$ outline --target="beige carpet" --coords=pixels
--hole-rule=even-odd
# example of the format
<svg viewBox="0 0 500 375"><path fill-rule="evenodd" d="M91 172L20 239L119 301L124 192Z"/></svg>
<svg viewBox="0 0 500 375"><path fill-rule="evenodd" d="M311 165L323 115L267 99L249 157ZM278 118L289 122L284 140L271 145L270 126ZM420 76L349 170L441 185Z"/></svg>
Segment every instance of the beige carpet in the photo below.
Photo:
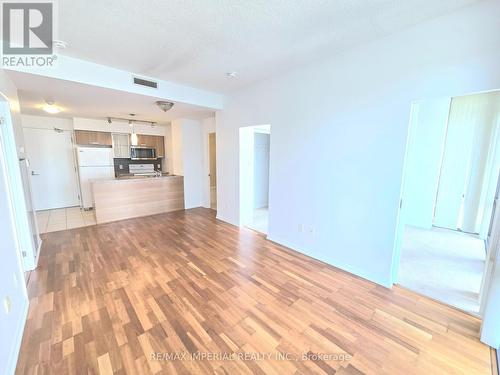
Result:
<svg viewBox="0 0 500 375"><path fill-rule="evenodd" d="M436 228L429 230L406 226L403 238L399 276L399 284L412 290L461 309L475 314L479 313L479 294L485 262L485 255L484 242L475 236L451 230Z"/></svg>

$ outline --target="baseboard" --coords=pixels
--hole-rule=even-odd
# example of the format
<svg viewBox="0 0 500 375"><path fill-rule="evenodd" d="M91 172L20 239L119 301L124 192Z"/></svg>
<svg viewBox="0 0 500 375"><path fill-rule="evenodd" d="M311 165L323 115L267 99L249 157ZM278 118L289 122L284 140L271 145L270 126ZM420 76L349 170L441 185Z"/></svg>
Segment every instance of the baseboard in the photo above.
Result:
<svg viewBox="0 0 500 375"><path fill-rule="evenodd" d="M232 225L237 226L239 227L238 223L234 223L233 221L226 218L218 214L216 216L217 221L218 220L223 221L227 223Z"/></svg>
<svg viewBox="0 0 500 375"><path fill-rule="evenodd" d="M391 288L392 284L390 280L382 281L378 278L365 272L355 269L347 265L332 262L327 259L316 256L310 253L307 249L303 249L302 247L288 241L282 239L273 235L268 234L267 239L278 244L286 247L292 250L312 258L320 261L328 265L339 269L349 273L356 277L360 277L376 284L383 286L387 288Z"/></svg>
<svg viewBox="0 0 500 375"><path fill-rule="evenodd" d="M21 313L23 318L19 320L18 326L16 330L17 334L13 341L14 344L8 361L7 368L8 371L7 374L14 375L16 370L17 364L23 336L28 314L29 306L29 301L27 301Z"/></svg>

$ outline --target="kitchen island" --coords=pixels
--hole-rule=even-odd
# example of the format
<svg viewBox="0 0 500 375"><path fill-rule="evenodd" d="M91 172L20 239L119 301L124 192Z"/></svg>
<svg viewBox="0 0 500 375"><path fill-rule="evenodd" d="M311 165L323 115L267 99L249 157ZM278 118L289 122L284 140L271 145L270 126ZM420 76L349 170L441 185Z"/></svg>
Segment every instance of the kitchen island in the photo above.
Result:
<svg viewBox="0 0 500 375"><path fill-rule="evenodd" d="M184 208L184 185L182 176L170 176L133 178L124 178L109 180L98 180L93 182L92 187L93 191L95 215L97 224L137 217L145 216L185 209Z"/></svg>

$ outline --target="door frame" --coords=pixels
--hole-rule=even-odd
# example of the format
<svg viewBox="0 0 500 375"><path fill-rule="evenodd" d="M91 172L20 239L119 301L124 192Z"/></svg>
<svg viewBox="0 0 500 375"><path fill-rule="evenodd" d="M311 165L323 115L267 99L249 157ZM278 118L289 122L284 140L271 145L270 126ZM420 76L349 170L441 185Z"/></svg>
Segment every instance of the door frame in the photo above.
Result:
<svg viewBox="0 0 500 375"><path fill-rule="evenodd" d="M0 94L0 151L3 155L7 169L7 175L11 202L13 209L15 224L20 252L19 256L22 261L24 271L36 269L38 257L36 257L38 249L34 249L28 218L21 173L19 165L19 157L13 129L13 123L9 101L1 92Z"/></svg>
<svg viewBox="0 0 500 375"><path fill-rule="evenodd" d="M492 216L491 231L491 237L487 243L487 247L486 252L487 256L481 284L479 299L480 305L479 315L482 317L486 309L488 292L492 283L496 262L499 254L500 242L500 207L497 206ZM498 183L497 187L500 186L500 175L497 183ZM498 194L498 191L494 194Z"/></svg>
<svg viewBox="0 0 500 375"><path fill-rule="evenodd" d="M209 131L206 136L207 146L207 165L208 173L206 173L207 177L208 189L207 188L208 193L207 198L208 196L208 208L212 209L212 205L211 184L211 161L210 154L211 156L210 137L213 135L215 138L215 156L217 153L217 142L216 131ZM216 206L215 211L217 211L217 198L216 201ZM217 192L217 180L215 186Z"/></svg>

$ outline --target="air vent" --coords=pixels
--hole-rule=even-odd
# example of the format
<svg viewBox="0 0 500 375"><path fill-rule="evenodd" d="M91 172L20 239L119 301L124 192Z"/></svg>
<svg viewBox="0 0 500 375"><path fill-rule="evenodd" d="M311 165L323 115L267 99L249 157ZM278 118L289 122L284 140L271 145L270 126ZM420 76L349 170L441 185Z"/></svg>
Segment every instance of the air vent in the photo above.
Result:
<svg viewBox="0 0 500 375"><path fill-rule="evenodd" d="M158 88L158 83L153 81L148 80L136 77L133 77L133 80L134 84L135 84L152 88Z"/></svg>

